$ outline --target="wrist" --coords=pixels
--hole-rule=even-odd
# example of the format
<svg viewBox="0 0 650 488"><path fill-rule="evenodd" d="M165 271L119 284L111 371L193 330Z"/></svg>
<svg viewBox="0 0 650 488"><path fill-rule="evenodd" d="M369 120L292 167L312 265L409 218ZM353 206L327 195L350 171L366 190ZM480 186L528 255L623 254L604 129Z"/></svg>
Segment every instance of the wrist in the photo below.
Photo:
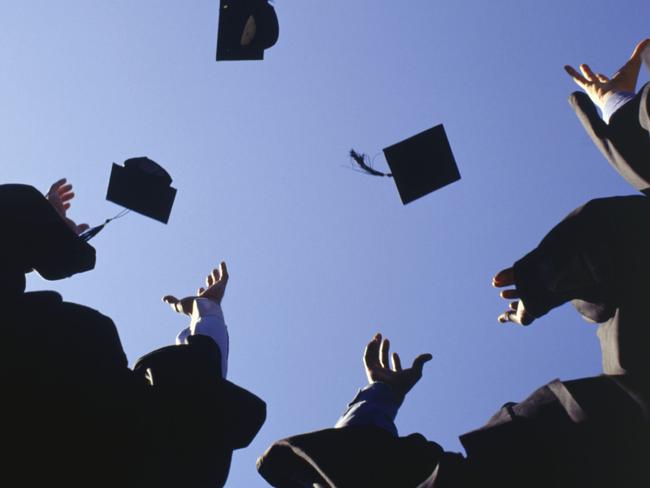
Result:
<svg viewBox="0 0 650 488"><path fill-rule="evenodd" d="M392 399L398 406L402 404L406 395L407 391L403 391L399 386L391 382L379 380L374 380L362 390L371 390L380 392L387 397L390 396Z"/></svg>
<svg viewBox="0 0 650 488"><path fill-rule="evenodd" d="M223 317L223 312L219 303L212 299L204 297L196 297L192 303L192 308L191 317L195 319L208 316L216 316Z"/></svg>
<svg viewBox="0 0 650 488"><path fill-rule="evenodd" d="M610 89L599 94L599 106L602 110L607 102L615 92L616 91Z"/></svg>

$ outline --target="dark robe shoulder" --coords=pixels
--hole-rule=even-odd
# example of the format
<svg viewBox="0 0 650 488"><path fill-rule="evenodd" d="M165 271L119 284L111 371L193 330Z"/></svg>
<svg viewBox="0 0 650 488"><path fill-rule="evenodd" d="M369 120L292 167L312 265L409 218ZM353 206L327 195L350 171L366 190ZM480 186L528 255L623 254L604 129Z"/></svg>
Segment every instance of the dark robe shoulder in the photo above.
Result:
<svg viewBox="0 0 650 488"><path fill-rule="evenodd" d="M618 173L636 189L646 194L650 194L650 119L650 102L649 98L650 84L648 82L633 99L618 110L612 117L609 124L605 123L599 115L596 107L587 95L582 92L573 92L569 98L569 102L586 131L596 146Z"/></svg>
<svg viewBox="0 0 650 488"><path fill-rule="evenodd" d="M650 293L650 224L650 200L644 195L595 199L573 211L547 234L536 248L514 264L515 283L527 311L534 317L540 317L561 304L571 301L587 320L601 324L598 331L603 357L603 371L608 374L650 374L650 327L648 323L648 304L647 297Z"/></svg>
<svg viewBox="0 0 650 488"><path fill-rule="evenodd" d="M272 486L280 488L297 488L319 486L330 488L357 488L361 487L384 488L415 488L429 475L443 451L438 444L428 441L418 433L403 437L396 437L381 428L363 426L353 426L341 428L332 428L295 436L275 442L257 461L258 473Z"/></svg>
<svg viewBox="0 0 650 488"><path fill-rule="evenodd" d="M562 382L555 380L536 390L523 402L505 404L482 428L460 436L468 457L446 452L429 477L419 488L472 488L480 486L543 488L572 488L579 487L602 488L638 488L650 485L650 473L646 467L650 449L650 425L647 413L650 402L649 388L644 379L628 376L602 376Z"/></svg>
<svg viewBox="0 0 650 488"><path fill-rule="evenodd" d="M399 438L377 427L349 427L323 430L290 437L274 443L258 460L258 471L270 485L279 488L360 488L476 488L482 486L509 488L572 488L579 487L602 488L638 488L650 485L650 472L646 467L650 449L650 386L642 376L602 376L562 382L555 380L536 390L522 402L506 404L481 428L460 437L467 455L445 451L438 445L417 434Z"/></svg>

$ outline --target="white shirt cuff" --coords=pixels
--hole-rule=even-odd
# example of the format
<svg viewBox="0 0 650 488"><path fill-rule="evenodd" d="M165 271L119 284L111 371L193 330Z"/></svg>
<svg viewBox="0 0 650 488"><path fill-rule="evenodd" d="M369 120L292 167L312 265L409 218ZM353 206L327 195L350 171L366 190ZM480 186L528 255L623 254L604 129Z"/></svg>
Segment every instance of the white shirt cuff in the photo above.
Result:
<svg viewBox="0 0 650 488"><path fill-rule="evenodd" d="M219 347L221 354L221 364L222 376L225 378L227 374L227 368L229 349L229 336L222 309L220 305L212 300L205 298L196 298L193 303L193 307L190 326L179 332L176 339L176 345L187 344L188 335L203 335L211 337Z"/></svg>

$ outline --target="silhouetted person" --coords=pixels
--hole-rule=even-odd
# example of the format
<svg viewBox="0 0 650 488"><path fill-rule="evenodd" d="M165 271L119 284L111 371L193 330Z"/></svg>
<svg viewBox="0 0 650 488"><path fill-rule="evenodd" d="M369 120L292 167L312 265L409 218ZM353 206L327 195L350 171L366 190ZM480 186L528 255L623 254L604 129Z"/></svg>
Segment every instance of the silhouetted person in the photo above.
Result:
<svg viewBox="0 0 650 488"><path fill-rule="evenodd" d="M232 450L250 442L264 420L264 403L254 396L222 378L222 355L219 345L208 335L202 335L202 329L214 328L215 321L208 315L195 315L189 329L169 351L153 352L145 370L130 371L115 325L109 318L85 306L64 302L57 292L25 292L25 274L34 270L47 280L58 280L95 267L95 249L77 235L88 227L76 224L65 215L73 195L71 186L62 180L54 184L45 199L35 188L24 185L0 185L0 210L4 231L0 246L0 287L4 305L0 321L3 350L0 361L0 383L4 392L0 408L3 421L4 454L0 458L3 485L21 487L65 486L70 487L130 487L178 486L187 487L220 486L225 482ZM225 284L223 268L212 273L207 286L192 303L213 299L218 287L222 298ZM179 395L183 395L185 412L191 412L191 418L178 419ZM194 461L186 464L191 453Z"/></svg>
<svg viewBox="0 0 650 488"><path fill-rule="evenodd" d="M148 409L151 413L148 419L152 429L155 448L148 452L148 462L159 467L149 473L148 480L152 486L189 487L212 487L225 485L233 450L248 446L263 424L266 414L265 403L249 392L226 380L229 346L229 337L220 305L229 279L226 263L222 262L218 269L214 269L206 278L204 287L199 287L195 295L179 299L169 294L162 299L176 312L190 316L191 324L177 335L176 345L161 348L139 359L134 368L136 373L144 377L149 387L149 402L156 406Z"/></svg>
<svg viewBox="0 0 650 488"><path fill-rule="evenodd" d="M642 51L650 49L650 40L646 39L637 45L630 59L611 78L599 73L594 73L587 64L580 65L581 74L570 66L565 66L566 70L573 79L586 93L576 92L571 95L569 101L592 140L610 163L634 188L646 194L650 192L650 96L650 84L646 84L637 94L636 86L642 60ZM602 119L599 115L596 107L601 109Z"/></svg>
<svg viewBox="0 0 650 488"><path fill-rule="evenodd" d="M363 359L370 384L360 391L334 428L291 437L274 443L258 461L258 471L271 485L279 488L318 487L336 488L371 487L430 488L495 486L504 487L613 487L624 488L649 486L650 433L648 418L650 403L650 317L648 311L650 260L647 251L650 247L650 200L640 196L594 200L576 210L554 228L531 253L494 277L495 287L515 286L501 295L515 300L499 321L526 324L570 300L587 320L600 323L598 333L602 346L604 375L568 381L554 380L533 392L524 402L506 404L483 427L460 437L467 455L449 452L418 434L399 438L393 420L406 394L420 378L423 365L431 355L420 355L409 369L403 369L397 355L389 365L389 343L377 335L368 345ZM431 412L441 400L435 397Z"/></svg>

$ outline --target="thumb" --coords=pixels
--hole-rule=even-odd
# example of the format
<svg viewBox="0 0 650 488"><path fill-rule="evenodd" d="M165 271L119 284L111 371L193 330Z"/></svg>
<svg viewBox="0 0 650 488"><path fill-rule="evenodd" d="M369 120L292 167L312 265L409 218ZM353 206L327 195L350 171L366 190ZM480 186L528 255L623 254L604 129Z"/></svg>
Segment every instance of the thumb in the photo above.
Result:
<svg viewBox="0 0 650 488"><path fill-rule="evenodd" d="M422 374L424 364L432 359L433 357L432 355L427 353L428 354L422 354L415 358L413 362L412 369L416 371L420 374Z"/></svg>
<svg viewBox="0 0 650 488"><path fill-rule="evenodd" d="M650 45L650 39L646 39L640 42L639 42L635 48L631 57L635 58L639 57L642 53L644 49Z"/></svg>
<svg viewBox="0 0 650 488"><path fill-rule="evenodd" d="M171 295L166 295L168 296L163 297L163 301L171 306L171 307L175 312L180 313L184 313L182 305L182 301Z"/></svg>

